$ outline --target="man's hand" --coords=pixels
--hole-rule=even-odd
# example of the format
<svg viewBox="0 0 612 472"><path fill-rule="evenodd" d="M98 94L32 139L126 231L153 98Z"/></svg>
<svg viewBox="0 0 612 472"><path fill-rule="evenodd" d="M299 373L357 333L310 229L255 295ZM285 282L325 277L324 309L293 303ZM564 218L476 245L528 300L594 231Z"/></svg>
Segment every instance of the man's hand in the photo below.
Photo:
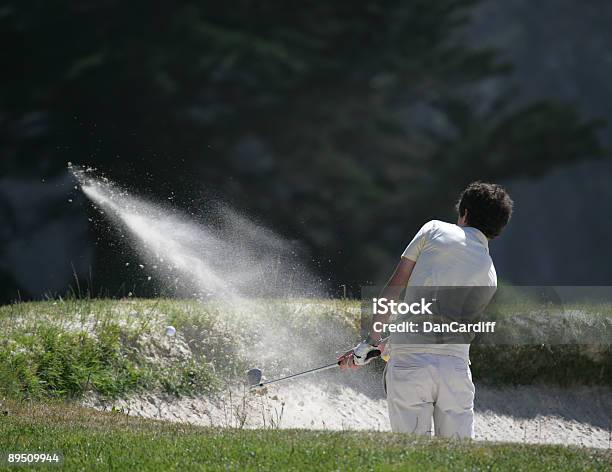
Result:
<svg viewBox="0 0 612 472"><path fill-rule="evenodd" d="M365 341L362 341L355 347L338 358L338 363L341 369L356 369L369 363L373 359L380 356L384 348L384 344L374 346Z"/></svg>

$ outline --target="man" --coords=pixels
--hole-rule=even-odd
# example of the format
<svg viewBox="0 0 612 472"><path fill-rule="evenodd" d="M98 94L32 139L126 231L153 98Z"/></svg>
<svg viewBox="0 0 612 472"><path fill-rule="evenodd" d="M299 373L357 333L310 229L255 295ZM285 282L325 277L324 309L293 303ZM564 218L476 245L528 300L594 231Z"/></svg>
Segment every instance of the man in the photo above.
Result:
<svg viewBox="0 0 612 472"><path fill-rule="evenodd" d="M405 288L407 298L410 287L487 287L491 297L497 285L496 271L489 253L488 241L499 235L511 217L513 202L505 190L499 185L474 181L463 191L457 204L458 220L456 225L435 220L426 223L407 246L400 261L380 297L396 301ZM393 431L431 435L433 421L435 435L443 437L474 438L473 413L474 387L469 366L469 344L451 343L423 344L396 343L394 338L387 350L390 354L385 378L391 427ZM377 332L375 322L388 322L388 315L374 314L372 327L367 339L339 358L341 368L355 368L369 362L368 353L380 349L381 333Z"/></svg>

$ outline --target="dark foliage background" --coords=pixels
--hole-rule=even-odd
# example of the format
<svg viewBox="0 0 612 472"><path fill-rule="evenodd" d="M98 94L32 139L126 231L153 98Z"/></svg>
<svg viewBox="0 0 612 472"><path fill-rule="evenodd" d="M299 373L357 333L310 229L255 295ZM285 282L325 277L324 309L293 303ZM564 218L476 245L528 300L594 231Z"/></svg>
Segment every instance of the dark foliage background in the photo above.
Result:
<svg viewBox="0 0 612 472"><path fill-rule="evenodd" d="M270 1L185 2L53 1L0 1L2 84L0 91L0 174L7 178L47 182L66 174L66 162L93 166L137 192L164 199L172 195L175 204L192 210L220 198L290 238L302 240L322 277L331 279L331 287L379 281L420 223L432 218L452 218L452 203L460 188L470 181L540 175L561 164L604 156L598 135L602 122L584 118L572 103L523 98L513 82L492 94L483 92L492 79L511 75L512 65L501 61L496 51L467 44L463 32L474 2L462 0L366 0L358 2ZM7 257L11 241L35 230L39 222L79 216L65 201L39 211L27 225L7 199L0 207L3 218L0 249L5 252L0 299L13 299L19 288L22 298L39 297L42 291L24 288ZM85 276L91 267L95 286L118 291L123 261L112 257L113 235L98 235L91 227L79 238L99 242L92 256L71 255L77 273ZM55 274L49 264L38 269Z"/></svg>

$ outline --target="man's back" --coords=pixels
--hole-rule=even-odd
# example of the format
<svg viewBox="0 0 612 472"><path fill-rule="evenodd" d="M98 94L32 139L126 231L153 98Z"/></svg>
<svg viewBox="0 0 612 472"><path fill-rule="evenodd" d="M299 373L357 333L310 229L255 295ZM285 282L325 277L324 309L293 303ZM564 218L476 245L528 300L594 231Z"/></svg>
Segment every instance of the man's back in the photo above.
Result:
<svg viewBox="0 0 612 472"><path fill-rule="evenodd" d="M408 286L435 286L440 287L467 286L497 287L497 281L495 268L488 249L488 241L485 235L476 228L452 224L433 219L424 225L409 244L401 257L414 261L415 265L409 280ZM448 343L444 344L420 344L410 341L411 335L397 335L389 345L391 355L403 353L423 353L455 356L469 361L469 344Z"/></svg>
<svg viewBox="0 0 612 472"><path fill-rule="evenodd" d="M476 228L452 224L436 220L432 220L424 225L401 256L416 262L409 282L409 286L481 286L488 287L497 286L497 278L495 268L488 249L488 241L485 235Z"/></svg>

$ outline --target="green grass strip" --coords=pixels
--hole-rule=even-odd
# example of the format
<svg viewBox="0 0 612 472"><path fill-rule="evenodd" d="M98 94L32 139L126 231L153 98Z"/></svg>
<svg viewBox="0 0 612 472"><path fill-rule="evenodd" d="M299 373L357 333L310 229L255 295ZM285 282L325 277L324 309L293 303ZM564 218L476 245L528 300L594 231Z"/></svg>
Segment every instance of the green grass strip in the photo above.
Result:
<svg viewBox="0 0 612 472"><path fill-rule="evenodd" d="M612 451L570 447L515 444L498 444L421 439L402 434L289 430L235 430L204 428L129 417L121 412L103 413L64 403L4 402L0 419L0 452L61 452L65 462L55 470L166 471L215 470L271 470L320 471L343 470L467 471L474 470L603 471L612 469ZM0 470L16 470L14 466L9 468L0 466Z"/></svg>

